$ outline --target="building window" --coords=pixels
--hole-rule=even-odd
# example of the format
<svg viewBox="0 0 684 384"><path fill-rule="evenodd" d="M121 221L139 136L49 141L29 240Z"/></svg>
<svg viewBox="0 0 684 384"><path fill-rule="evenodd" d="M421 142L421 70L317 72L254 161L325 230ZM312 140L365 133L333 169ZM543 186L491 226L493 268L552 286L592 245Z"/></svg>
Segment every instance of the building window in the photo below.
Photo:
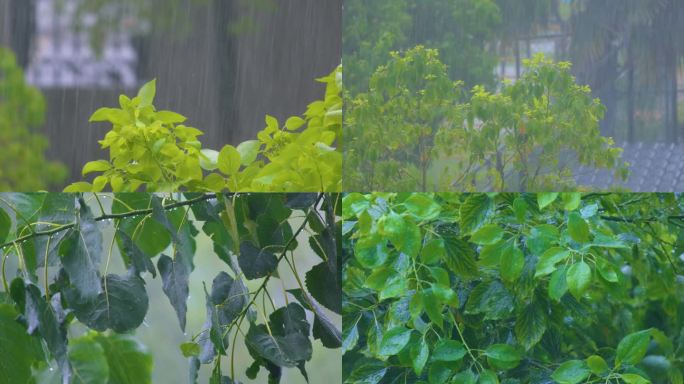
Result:
<svg viewBox="0 0 684 384"><path fill-rule="evenodd" d="M131 36L122 30L114 32L110 31L103 37L101 46L97 51L91 41L91 36L88 28L97 22L97 17L92 14L77 14L78 0L34 0L35 12L35 29L30 48L28 67L26 73L28 82L40 88L122 88L135 87L138 81L136 72L138 55L132 43ZM85 28L75 28L75 25L80 25Z"/></svg>

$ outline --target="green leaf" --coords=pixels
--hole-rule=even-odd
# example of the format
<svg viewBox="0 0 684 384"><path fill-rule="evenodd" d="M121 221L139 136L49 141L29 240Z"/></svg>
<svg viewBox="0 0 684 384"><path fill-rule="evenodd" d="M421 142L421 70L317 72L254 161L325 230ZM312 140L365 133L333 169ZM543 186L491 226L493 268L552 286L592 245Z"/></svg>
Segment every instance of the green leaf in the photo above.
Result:
<svg viewBox="0 0 684 384"><path fill-rule="evenodd" d="M497 375L493 372L489 370L484 370L484 371L480 373L480 378L479 376L478 384L499 384L499 381Z"/></svg>
<svg viewBox="0 0 684 384"><path fill-rule="evenodd" d="M563 203L563 208L567 211L573 211L579 208L581 201L581 193L575 192L571 193L562 193L561 196Z"/></svg>
<svg viewBox="0 0 684 384"><path fill-rule="evenodd" d="M357 326L355 325L345 332L343 336L342 351L343 354L350 350L352 350L356 345L359 339L359 335Z"/></svg>
<svg viewBox="0 0 684 384"><path fill-rule="evenodd" d="M83 298L77 290L67 290L65 293L67 301L74 310L77 319L92 329L100 331L111 329L119 333L131 331L142 324L148 309L148 296L142 279L131 274L125 277L111 274L106 276L104 283L107 289L94 298Z"/></svg>
<svg viewBox="0 0 684 384"><path fill-rule="evenodd" d="M621 375L620 373L620 378L627 384L647 384L651 383L651 381L646 379L643 377L637 374L629 373L622 373Z"/></svg>
<svg viewBox="0 0 684 384"><path fill-rule="evenodd" d="M494 210L494 202L488 195L480 193L475 194L470 194L463 203L460 208L460 223L462 234L470 234L482 226L488 216Z"/></svg>
<svg viewBox="0 0 684 384"><path fill-rule="evenodd" d="M537 344L541 339L547 327L547 316L543 306L532 303L528 305L521 311L516 320L515 327L515 333L520 344L527 350L529 350Z"/></svg>
<svg viewBox="0 0 684 384"><path fill-rule="evenodd" d="M445 244L443 239L439 238L435 238L430 240L425 243L421 251L420 256L422 262L428 265L435 264L444 259L446 255L446 249Z"/></svg>
<svg viewBox="0 0 684 384"><path fill-rule="evenodd" d="M59 248L59 252L62 263L65 270L68 274L71 282L78 291L80 296L85 299L96 297L102 292L102 288L98 274L99 265L102 252L101 235L94 222L86 206L81 206L80 230L72 230L61 242Z"/></svg>
<svg viewBox="0 0 684 384"><path fill-rule="evenodd" d="M249 140L241 143L235 148L240 155L241 166L247 166L255 161L258 155L261 148L261 143L257 140Z"/></svg>
<svg viewBox="0 0 684 384"><path fill-rule="evenodd" d="M16 321L18 314L11 305L4 304L0 304L0 376L5 383L29 383L31 376L31 365L36 361L43 359L43 354L40 347L35 338L30 337L26 332L25 328Z"/></svg>
<svg viewBox="0 0 684 384"><path fill-rule="evenodd" d="M72 372L70 383L87 384L104 384L109 382L109 368L103 347L89 336L84 336L70 341L68 352L68 356L71 364Z"/></svg>
<svg viewBox="0 0 684 384"><path fill-rule="evenodd" d="M97 160L95 161L91 161L85 164L82 170L82 175L84 176L89 173L94 172L103 172L108 170L112 168L112 164L107 161L103 160Z"/></svg>
<svg viewBox="0 0 684 384"><path fill-rule="evenodd" d="M618 283L618 275L615 267L608 261L601 257L596 259L596 266L600 276L604 278L607 281L613 283Z"/></svg>
<svg viewBox="0 0 684 384"><path fill-rule="evenodd" d="M356 242L354 255L356 259L363 267L371 269L381 267L387 260L389 255L387 248L383 242L373 237L363 237Z"/></svg>
<svg viewBox="0 0 684 384"><path fill-rule="evenodd" d="M595 375L600 375L609 371L609 367L605 360L601 356L595 355L587 357L586 361L587 365L590 369Z"/></svg>
<svg viewBox="0 0 684 384"><path fill-rule="evenodd" d="M217 276L213 279L210 299L211 303L214 307L213 312L213 317L212 321L217 321L216 326L220 328L227 326L234 321L247 305L249 298L249 293L245 285L239 280L234 279L225 272L219 272Z"/></svg>
<svg viewBox="0 0 684 384"><path fill-rule="evenodd" d="M67 335L66 330L58 317L62 309L59 300L62 294L53 295L53 302L47 302L37 286L33 284L27 284L25 287L25 317L27 324L27 334L39 334L45 341L49 351L58 363L63 373L66 374L69 370L67 359Z"/></svg>
<svg viewBox="0 0 684 384"><path fill-rule="evenodd" d="M225 145L219 153L218 160L217 164L219 169L223 174L228 175L235 175L240 168L241 164L241 155L239 151L234 147L230 145Z"/></svg>
<svg viewBox="0 0 684 384"><path fill-rule="evenodd" d="M566 275L567 285L570 292L578 301L591 284L592 278L591 270L588 264L582 260L571 265L568 267Z"/></svg>
<svg viewBox="0 0 684 384"><path fill-rule="evenodd" d="M402 327L396 327L389 330L384 334L378 351L380 355L387 356L397 355L409 342L412 330Z"/></svg>
<svg viewBox="0 0 684 384"><path fill-rule="evenodd" d="M568 232L571 238L575 241L579 243L587 243L590 239L590 234L589 227L585 220L582 218L578 212L571 212L568 216Z"/></svg>
<svg viewBox="0 0 684 384"><path fill-rule="evenodd" d="M527 202L525 200L521 195L515 198L512 206L516 220L520 223L524 223L528 208Z"/></svg>
<svg viewBox="0 0 684 384"><path fill-rule="evenodd" d="M186 121L186 117L178 113L171 111L162 110L157 112L155 116L157 120L161 121L165 123L170 124L182 123Z"/></svg>
<svg viewBox="0 0 684 384"><path fill-rule="evenodd" d="M100 108L93 113L89 119L89 122L100 122L107 121L116 124L121 125L125 123L129 118L128 113L123 110L115 108Z"/></svg>
<svg viewBox="0 0 684 384"><path fill-rule="evenodd" d="M439 384L446 383L448 379L452 373L451 364L444 362L435 362L430 365L428 372L428 380L429 384Z"/></svg>
<svg viewBox="0 0 684 384"><path fill-rule="evenodd" d="M162 287L165 294L168 298L177 315L181 329L185 331L187 306L187 301L189 294L189 288L188 283L190 271L188 269L187 264L176 258L172 258L166 255L162 254L156 264L162 279Z"/></svg>
<svg viewBox="0 0 684 384"><path fill-rule="evenodd" d="M116 235L120 241L120 251L127 265L133 268L134 273L138 274L148 271L154 277L156 277L156 270L149 256L142 251L124 231L117 229Z"/></svg>
<svg viewBox="0 0 684 384"><path fill-rule="evenodd" d="M569 250L558 247L552 247L545 252L541 255L537 264L536 267L535 277L541 277L553 273L556 269L556 264L566 260L570 254Z"/></svg>
<svg viewBox="0 0 684 384"><path fill-rule="evenodd" d="M303 125L304 125L306 121L300 117L296 116L291 116L293 117L288 118L285 123L285 128L290 131L293 131L298 129Z"/></svg>
<svg viewBox="0 0 684 384"><path fill-rule="evenodd" d="M5 211L4 209L0 208L0 243L4 243L7 239L12 225L12 222L9 216Z"/></svg>
<svg viewBox="0 0 684 384"><path fill-rule="evenodd" d="M460 372L453 376L452 381L452 383L467 384L476 384L477 378L475 374L471 371L469 370L465 370L467 371Z"/></svg>
<svg viewBox="0 0 684 384"><path fill-rule="evenodd" d="M446 361L451 362L460 360L466 355L466 350L462 343L455 340L451 340L443 339L438 341L435 345L433 353L433 360L438 361Z"/></svg>
<svg viewBox="0 0 684 384"><path fill-rule="evenodd" d="M241 243L240 248L240 254L238 258L239 265L247 279L255 279L264 277L277 269L278 263L276 256L272 253L264 249L260 249L254 246L252 243L246 241Z"/></svg>
<svg viewBox="0 0 684 384"><path fill-rule="evenodd" d="M384 377L388 369L382 361L367 359L363 358L358 361L355 368L349 376L347 380L348 384L378 384Z"/></svg>
<svg viewBox="0 0 684 384"><path fill-rule="evenodd" d="M514 309L513 295L503 286L501 282L495 280L490 282L482 282L475 287L471 292L465 307L465 312L469 314L474 314L485 313L485 320L498 320L507 317Z"/></svg>
<svg viewBox="0 0 684 384"><path fill-rule="evenodd" d="M424 338L420 338L420 342L416 343L411 346L410 354L413 368L417 376L421 375L429 356L429 348Z"/></svg>
<svg viewBox="0 0 684 384"><path fill-rule="evenodd" d="M142 108L152 105L155 97L156 91L156 78L147 83L142 86L139 91L137 96L140 100L139 107Z"/></svg>
<svg viewBox="0 0 684 384"><path fill-rule="evenodd" d="M507 344L492 344L487 347L484 354L487 358L489 363L493 366L499 369L504 370L512 369L519 365L520 361L522 360L522 356L519 350L512 346Z"/></svg>
<svg viewBox="0 0 684 384"><path fill-rule="evenodd" d="M444 238L446 250L446 255L445 262L449 269L460 277L469 278L477 276L477 265L475 259L475 252L468 243L461 239L453 236L449 236Z"/></svg>
<svg viewBox="0 0 684 384"><path fill-rule="evenodd" d="M151 384L152 380L153 360L152 356L143 345L130 335L121 335L113 334L105 336L104 334L93 334L92 338L103 347L109 368L109 383L126 384Z"/></svg>
<svg viewBox="0 0 684 384"><path fill-rule="evenodd" d="M298 332L289 334L286 336L276 336L269 333L264 325L251 325L245 339L245 343L260 356L268 360L275 365L283 367L294 367L298 364L296 359L302 356L310 356L311 350L311 345L309 339Z"/></svg>
<svg viewBox="0 0 684 384"><path fill-rule="evenodd" d="M553 193L538 193L537 196L537 202L540 210L542 210L546 207L553 203L557 198L559 194L560 193L551 192Z"/></svg>
<svg viewBox="0 0 684 384"><path fill-rule="evenodd" d="M199 356L200 350L200 345L195 342L185 342L180 345L180 349L184 357L188 357Z"/></svg>
<svg viewBox="0 0 684 384"><path fill-rule="evenodd" d="M651 331L652 330L648 329L629 334L622 339L618 345L616 355L616 367L625 364L634 365L640 362L644 357L647 351L648 345L650 341Z"/></svg>
<svg viewBox="0 0 684 384"><path fill-rule="evenodd" d="M590 375L590 371L585 362L580 360L569 360L560 365L553 373L551 376L554 380L560 384L575 384L579 383Z"/></svg>
<svg viewBox="0 0 684 384"><path fill-rule="evenodd" d="M510 244L503 253L500 262L501 266L500 273L502 278L506 281L514 281L519 278L523 270L525 262L524 254L517 246Z"/></svg>
<svg viewBox="0 0 684 384"><path fill-rule="evenodd" d="M432 198L425 194L411 194L411 196L405 200L403 204L407 212L411 214L419 220L426 221L434 219L438 217L441 211L441 206Z"/></svg>
<svg viewBox="0 0 684 384"><path fill-rule="evenodd" d="M315 298L317 302L336 313L341 313L342 294L338 277L329 267L328 263L322 262L313 267L305 274L305 284L310 294Z"/></svg>
<svg viewBox="0 0 684 384"><path fill-rule="evenodd" d="M442 316L442 311L444 307L443 303L438 298L431 289L422 291L422 303L426 313L431 321L440 328L442 328L444 320Z"/></svg>
<svg viewBox="0 0 684 384"><path fill-rule="evenodd" d="M488 224L490 225L485 225L480 228L471 235L470 241L476 244L483 245L490 245L495 243L502 239L504 231L498 225L494 224Z"/></svg>
<svg viewBox="0 0 684 384"><path fill-rule="evenodd" d="M555 301L559 302L563 295L567 292L568 288L567 280L566 275L567 270L566 266L562 266L552 273L548 288L549 297Z"/></svg>

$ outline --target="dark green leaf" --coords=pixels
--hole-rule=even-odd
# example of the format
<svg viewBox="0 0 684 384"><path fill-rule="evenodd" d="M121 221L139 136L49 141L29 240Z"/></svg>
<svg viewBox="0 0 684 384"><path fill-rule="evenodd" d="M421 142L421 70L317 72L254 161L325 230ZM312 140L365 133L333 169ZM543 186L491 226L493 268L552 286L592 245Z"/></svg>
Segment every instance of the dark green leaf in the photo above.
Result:
<svg viewBox="0 0 684 384"><path fill-rule="evenodd" d="M148 309L148 296L142 279L131 273L127 276L107 275L104 281L105 290L94 298L84 298L75 290L67 290L66 295L67 300L74 311L78 320L85 324L92 329L100 331L111 329L119 333L131 331L142 324Z"/></svg>
<svg viewBox="0 0 684 384"><path fill-rule="evenodd" d="M449 269L458 275L465 278L474 277L477 275L477 265L475 259L475 252L468 243L463 240L456 237L445 237L446 257L445 262Z"/></svg>
<svg viewBox="0 0 684 384"><path fill-rule="evenodd" d="M338 276L331 271L327 263L322 262L307 272L305 278L306 286L311 295L322 305L338 314L341 313L341 290Z"/></svg>
<svg viewBox="0 0 684 384"><path fill-rule="evenodd" d="M493 200L485 194L481 193L478 193L469 195L460 207L460 223L462 234L470 234L483 225L487 217L492 211L494 207Z"/></svg>
<svg viewBox="0 0 684 384"><path fill-rule="evenodd" d="M414 371L416 375L420 376L427 362L429 355L429 348L424 338L420 338L420 342L416 343L411 346L410 354Z"/></svg>
<svg viewBox="0 0 684 384"><path fill-rule="evenodd" d="M156 270L149 256L142 251L125 232L121 230L117 230L117 234L122 246L121 251L128 265L132 266L136 275L147 271L155 277L156 277Z"/></svg>
<svg viewBox="0 0 684 384"><path fill-rule="evenodd" d="M587 243L590 239L590 234L589 227L585 220L582 218L578 212L571 212L568 216L568 232L571 238L575 241L579 243Z"/></svg>
<svg viewBox="0 0 684 384"><path fill-rule="evenodd" d="M258 248L249 242L242 242L240 246L240 254L238 258L239 265L247 279L255 279L263 277L274 272L277 268L277 259L275 255L267 250Z"/></svg>
<svg viewBox="0 0 684 384"><path fill-rule="evenodd" d="M477 285L471 292L466 305L466 313L472 314L485 313L485 319L494 320L505 318L514 310L513 297L509 291L498 281L484 282Z"/></svg>
<svg viewBox="0 0 684 384"><path fill-rule="evenodd" d="M547 316L542 305L530 304L523 309L516 319L515 327L515 331L517 338L520 343L526 350L530 349L540 341L547 327Z"/></svg>
<svg viewBox="0 0 684 384"><path fill-rule="evenodd" d="M184 330L186 323L187 301L189 293L188 281L190 272L187 268L186 264L170 257L166 255L161 255L158 261L157 266L162 279L162 287L164 292L169 299L178 317L181 329Z"/></svg>

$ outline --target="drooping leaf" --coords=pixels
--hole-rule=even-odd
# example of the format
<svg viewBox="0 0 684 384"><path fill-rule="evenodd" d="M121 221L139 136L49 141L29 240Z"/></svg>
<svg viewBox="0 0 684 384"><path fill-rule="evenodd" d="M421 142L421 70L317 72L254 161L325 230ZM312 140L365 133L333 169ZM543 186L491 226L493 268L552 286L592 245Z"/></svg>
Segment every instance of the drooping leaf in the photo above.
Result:
<svg viewBox="0 0 684 384"><path fill-rule="evenodd" d="M582 260L569 266L566 273L566 279L568 288L571 294L577 299L581 298L590 285L592 280L591 269L587 263Z"/></svg>
<svg viewBox="0 0 684 384"><path fill-rule="evenodd" d="M142 278L130 273L126 276L110 274L103 280L104 291L94 298L82 297L78 290L66 290L66 298L75 313L78 320L95 330L102 331L109 329L119 333L131 331L141 325L147 313L149 301Z"/></svg>
<svg viewBox="0 0 684 384"><path fill-rule="evenodd" d="M329 268L327 263L323 262L318 264L305 274L305 279L306 287L312 296L322 305L338 314L341 313L341 290L338 277Z"/></svg>
<svg viewBox="0 0 684 384"><path fill-rule="evenodd" d="M444 240L446 251L445 263L456 274L466 278L475 277L477 273L477 265L475 259L475 252L468 243L463 240L456 237L445 237Z"/></svg>
<svg viewBox="0 0 684 384"><path fill-rule="evenodd" d="M427 362L429 355L429 348L424 338L421 338L420 342L412 345L410 352L412 363L413 368L416 375L420 376Z"/></svg>
<svg viewBox="0 0 684 384"><path fill-rule="evenodd" d="M278 265L276 256L268 250L255 247L252 243L246 241L241 243L240 248L240 254L238 258L239 265L247 279L255 279L263 277L275 271Z"/></svg>
<svg viewBox="0 0 684 384"><path fill-rule="evenodd" d="M496 281L490 282L483 282L477 285L471 292L465 307L466 313L474 314L485 313L485 319L494 320L502 319L510 314L514 309L513 296L500 282Z"/></svg>
<svg viewBox="0 0 684 384"><path fill-rule="evenodd" d="M128 265L132 266L135 273L138 274L148 271L154 277L156 277L156 270L149 256L142 251L125 232L118 229L116 234L120 240L123 248L121 249L122 255L124 255Z"/></svg>
<svg viewBox="0 0 684 384"><path fill-rule="evenodd" d="M568 232L571 238L575 241L579 243L587 243L590 239L590 232L589 227L585 220L581 217L579 213L575 212L571 212L568 216Z"/></svg>
<svg viewBox="0 0 684 384"><path fill-rule="evenodd" d="M164 292L169 299L178 317L181 329L184 330L186 323L187 301L189 294L188 280L190 272L187 267L186 263L173 259L166 255L161 255L157 263L157 267L161 276L163 285L162 286Z"/></svg>

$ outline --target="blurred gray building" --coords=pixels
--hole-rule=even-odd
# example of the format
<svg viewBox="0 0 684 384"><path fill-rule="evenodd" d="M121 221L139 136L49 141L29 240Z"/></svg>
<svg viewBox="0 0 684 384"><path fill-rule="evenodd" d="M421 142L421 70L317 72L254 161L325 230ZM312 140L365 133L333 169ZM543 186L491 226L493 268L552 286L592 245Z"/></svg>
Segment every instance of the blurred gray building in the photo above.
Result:
<svg viewBox="0 0 684 384"><path fill-rule="evenodd" d="M323 96L323 86L314 80L331 72L341 61L341 0L261 0L252 2L241 0L176 0L172 1L146 0L169 6L159 11L169 16L162 26L134 12L121 18L93 45L93 27L102 22L95 14L75 13L79 0L0 0L0 45L11 47L26 72L27 80L42 90L47 100L46 124L43 131L50 139L49 157L64 162L70 168L73 180L79 179L81 167L88 161L106 156L97 143L109 129L106 124L88 124L88 117L99 107L117 105L119 93L134 95L140 85L153 78L157 78L157 108L177 111L188 117L188 124L204 131L203 143L207 148L219 149L225 144L235 144L253 137L264 125L264 115L269 114L282 119L304 111L308 103ZM110 0L114 8L124 1Z"/></svg>

